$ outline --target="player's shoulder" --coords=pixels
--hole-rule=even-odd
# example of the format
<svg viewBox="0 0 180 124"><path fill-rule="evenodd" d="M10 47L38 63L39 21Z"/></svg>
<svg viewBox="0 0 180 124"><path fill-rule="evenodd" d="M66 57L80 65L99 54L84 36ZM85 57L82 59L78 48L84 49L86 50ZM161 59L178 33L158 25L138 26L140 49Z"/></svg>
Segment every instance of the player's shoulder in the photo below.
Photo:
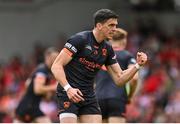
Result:
<svg viewBox="0 0 180 124"><path fill-rule="evenodd" d="M133 57L133 54L127 50L122 50L121 52L125 54L127 56Z"/></svg>
<svg viewBox="0 0 180 124"><path fill-rule="evenodd" d="M128 60L132 62L130 63L135 63L136 61L133 54L130 52L126 50L122 50L121 53L124 53L122 55L123 57L128 59Z"/></svg>
<svg viewBox="0 0 180 124"><path fill-rule="evenodd" d="M81 31L83 32L79 32L71 36L70 39L77 39L82 40L86 40L91 33L91 31Z"/></svg>
<svg viewBox="0 0 180 124"><path fill-rule="evenodd" d="M39 72L47 74L45 73L48 73L48 69L46 65L44 64L46 63L40 63L37 67L35 73L39 73Z"/></svg>

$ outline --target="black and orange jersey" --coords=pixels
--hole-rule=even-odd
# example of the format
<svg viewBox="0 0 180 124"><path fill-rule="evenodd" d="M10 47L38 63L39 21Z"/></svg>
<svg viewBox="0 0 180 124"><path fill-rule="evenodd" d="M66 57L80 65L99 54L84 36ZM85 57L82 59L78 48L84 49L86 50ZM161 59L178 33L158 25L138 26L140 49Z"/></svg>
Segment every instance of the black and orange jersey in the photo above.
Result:
<svg viewBox="0 0 180 124"><path fill-rule="evenodd" d="M72 60L64 67L66 77L71 86L75 88L79 88L85 97L88 98L94 97L93 85L95 76L100 69L102 65L110 65L116 63L116 57L111 45L106 41L104 41L100 43L97 42L94 36L92 31L85 31L76 34L69 39L64 46L63 50L69 55L72 56ZM59 84L58 86L58 90L60 93L63 89Z"/></svg>
<svg viewBox="0 0 180 124"><path fill-rule="evenodd" d="M33 118L37 117L38 116L43 116L43 114L40 110L39 105L41 100L43 96L44 95L39 95L35 94L34 90L33 86L34 88L34 80L36 76L41 77L46 79L46 81L45 85L47 85L50 81L52 78L52 74L49 68L43 63L39 65L32 74L29 79L30 83L27 88L27 90L25 94L21 100L16 110L16 115L22 118L24 117L22 116L28 115L32 117Z"/></svg>
<svg viewBox="0 0 180 124"><path fill-rule="evenodd" d="M110 99L112 98L121 99L121 102L127 103L127 94L126 90L125 85L121 87L116 86L109 74L108 74L106 70L100 70L97 75L95 79L96 84L96 88L95 89L96 95L98 99ZM116 55L118 63L120 64L122 70L124 70L128 68L128 65L137 63L136 62L136 61L131 53L125 50L115 50Z"/></svg>

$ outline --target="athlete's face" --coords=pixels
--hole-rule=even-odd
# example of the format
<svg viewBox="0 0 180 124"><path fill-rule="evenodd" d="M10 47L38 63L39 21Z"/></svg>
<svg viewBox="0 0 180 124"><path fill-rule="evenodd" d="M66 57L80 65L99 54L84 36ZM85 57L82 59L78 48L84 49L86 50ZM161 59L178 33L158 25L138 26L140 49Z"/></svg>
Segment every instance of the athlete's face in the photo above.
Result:
<svg viewBox="0 0 180 124"><path fill-rule="evenodd" d="M60 53L56 52L54 52L49 55L45 57L45 61L48 66L51 67L51 66L58 55Z"/></svg>
<svg viewBox="0 0 180 124"><path fill-rule="evenodd" d="M118 20L114 18L110 18L112 19L109 19L105 22L100 24L101 26L101 28L100 29L105 38L106 38L110 39L113 35L113 34L115 31L118 24Z"/></svg>

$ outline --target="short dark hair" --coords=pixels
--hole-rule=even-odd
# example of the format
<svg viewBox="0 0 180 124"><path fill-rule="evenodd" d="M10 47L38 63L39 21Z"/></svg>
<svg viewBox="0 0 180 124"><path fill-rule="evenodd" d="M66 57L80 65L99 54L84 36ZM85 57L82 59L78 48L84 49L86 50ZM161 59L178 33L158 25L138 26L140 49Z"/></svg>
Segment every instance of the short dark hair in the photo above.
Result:
<svg viewBox="0 0 180 124"><path fill-rule="evenodd" d="M50 54L55 52L59 52L57 48L53 47L50 47L46 49L44 53L45 56L49 56Z"/></svg>
<svg viewBox="0 0 180 124"><path fill-rule="evenodd" d="M94 16L94 25L96 26L97 23L103 23L107 21L108 19L113 18L118 19L118 15L114 12L112 10L106 9L102 9L98 10L98 11L94 13L93 18Z"/></svg>

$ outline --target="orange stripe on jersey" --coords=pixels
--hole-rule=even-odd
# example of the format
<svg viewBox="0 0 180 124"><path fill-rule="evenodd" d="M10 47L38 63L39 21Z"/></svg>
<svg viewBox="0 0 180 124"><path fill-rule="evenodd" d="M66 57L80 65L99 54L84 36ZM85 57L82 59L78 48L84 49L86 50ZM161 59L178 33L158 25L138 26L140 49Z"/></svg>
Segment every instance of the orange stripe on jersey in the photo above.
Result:
<svg viewBox="0 0 180 124"><path fill-rule="evenodd" d="M101 68L102 70L107 71L107 69L105 65L104 64Z"/></svg>
<svg viewBox="0 0 180 124"><path fill-rule="evenodd" d="M47 78L43 76L42 76L36 76L36 79L41 80L43 80Z"/></svg>
<svg viewBox="0 0 180 124"><path fill-rule="evenodd" d="M69 50L67 48L63 48L63 51L67 53L68 55L72 57L73 53Z"/></svg>
<svg viewBox="0 0 180 124"><path fill-rule="evenodd" d="M45 82L46 81L46 77L45 74L44 74L40 72L38 73L37 73L35 78L34 81L38 83Z"/></svg>

